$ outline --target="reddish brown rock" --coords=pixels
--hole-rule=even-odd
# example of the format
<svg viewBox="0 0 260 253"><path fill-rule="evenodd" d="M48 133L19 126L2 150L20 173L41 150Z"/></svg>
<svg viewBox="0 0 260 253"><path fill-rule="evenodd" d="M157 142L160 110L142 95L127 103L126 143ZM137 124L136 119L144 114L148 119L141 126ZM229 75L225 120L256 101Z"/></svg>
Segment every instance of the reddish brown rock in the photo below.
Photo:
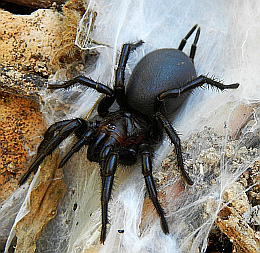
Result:
<svg viewBox="0 0 260 253"><path fill-rule="evenodd" d="M4 92L0 92L0 151L0 202L8 196L16 186L20 175L25 171L28 166L29 159L28 156L28 152L36 150L37 146L41 139L40 137L44 132L46 128L36 102L25 98L19 97L9 93Z"/></svg>
<svg viewBox="0 0 260 253"><path fill-rule="evenodd" d="M36 152L37 147L46 128L39 107L39 90L46 88L49 77L55 73L59 69L64 68L65 75L71 76L72 68L77 72L81 69L76 67L75 62L82 63L83 59L83 54L81 50L74 45L76 33L77 24L84 12L85 8L81 1L72 0L67 2L63 8L63 12L59 12L54 9L40 9L34 12L30 15L15 15L0 9L0 97L0 110L1 114L0 131L1 140L0 145L0 200L5 199L17 185L18 180L20 175L26 171L31 160L30 152Z"/></svg>

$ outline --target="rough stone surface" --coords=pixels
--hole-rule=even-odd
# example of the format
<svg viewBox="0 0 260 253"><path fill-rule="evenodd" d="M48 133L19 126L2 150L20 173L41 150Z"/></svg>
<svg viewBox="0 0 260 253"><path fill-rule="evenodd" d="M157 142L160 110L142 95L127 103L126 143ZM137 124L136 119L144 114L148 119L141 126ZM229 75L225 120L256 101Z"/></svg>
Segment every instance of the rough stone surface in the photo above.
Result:
<svg viewBox="0 0 260 253"><path fill-rule="evenodd" d="M223 202L223 207L219 213L215 223L219 227L220 231L228 237L233 244L233 252L257 253L260 249L260 232L259 228L260 224L259 219L260 201L259 197L260 187L260 165L258 160L242 176L229 188L225 192L223 196L224 204ZM253 194L256 198L250 198Z"/></svg>
<svg viewBox="0 0 260 253"><path fill-rule="evenodd" d="M59 37L56 35L60 35L57 29L61 26L61 21L58 14L57 16L54 11L48 10L39 10L30 15L14 15L6 11L0 10L0 34L1 38L0 43L1 50L0 55L1 74L0 85L1 90L14 93L22 96L24 95L37 96L38 89L46 83L48 77L53 71L51 64L52 57L51 52L54 52L58 45ZM50 24L54 24L53 28Z"/></svg>
<svg viewBox="0 0 260 253"><path fill-rule="evenodd" d="M47 87L48 79L58 71L62 72L63 77L69 78L79 73L84 65L86 53L82 51L74 45L78 21L85 11L83 1L70 0L64 5L62 12L58 12L54 6L50 9L38 10L29 15L15 15L0 9L0 113L1 120L0 125L0 203L8 197L17 186L19 178L27 169L32 160L46 128L43 117L39 108L40 101L39 91ZM34 252L35 242L44 226L55 216L58 203L64 192L65 188L62 176L62 171L48 164L43 182L32 194L32 212L21 221L17 227L18 245L17 252ZM0 251L4 248L7 233L0 233ZM33 223L30 231L31 237L25 236L24 231ZM1 223L1 228L6 231L7 227L3 228ZM10 213L11 218L16 214Z"/></svg>
<svg viewBox="0 0 260 253"><path fill-rule="evenodd" d="M28 153L35 151L41 139L40 137L44 132L46 128L40 111L36 102L25 98L19 97L9 93L4 92L0 92L0 151L0 202L8 196L16 187L18 179L28 166L29 159L28 158Z"/></svg>
<svg viewBox="0 0 260 253"><path fill-rule="evenodd" d="M0 148L1 155L0 162L0 182L1 186L0 195L0 200L5 199L16 186L20 175L27 169L31 159L28 155L29 152L36 153L37 146L43 133L46 128L39 107L40 100L39 93L39 89L46 89L49 78L57 71L61 70L63 74L69 78L74 74L79 72L84 61L83 57L84 53L77 48L74 44L76 33L77 23L86 9L81 1L70 0L63 8L63 12L59 12L55 9L40 9L29 15L15 15L0 9L0 88L1 95L0 102L1 119L0 128L1 143Z"/></svg>
<svg viewBox="0 0 260 253"><path fill-rule="evenodd" d="M229 188L224 191L222 198L222 207L216 219L210 235L208 252L221 252L228 249L226 252L259 252L260 246L260 222L259 217L260 211L260 183L259 146L260 142L254 140L258 138L257 131L242 135L252 122L249 117L248 122L244 124L240 130L241 132L240 141L226 138L215 133L212 128L206 128L201 132L189 136L188 140L183 142L183 154L186 167L196 183L189 191L192 194L196 195L199 191L207 193L208 186L213 187L220 184L221 179L225 184L225 179L221 175L221 159L226 159L228 171L224 173L236 173L239 168L245 167L245 171ZM162 204L170 198L173 199L177 198L185 189L180 182L184 180L180 177L177 169L177 165L175 151L163 162L162 171L155 173L159 179L158 184L158 189L163 189L159 194ZM209 201L201 211L204 216L210 215L215 211L214 203ZM147 209L152 209L150 201L146 199L144 209L144 220L146 217ZM246 165L250 161L255 161L252 165L247 168ZM179 178L176 182L170 183L173 178ZM259 118L259 115L252 115L251 117ZM187 231L191 227L187 226ZM153 213L156 217L156 212ZM165 184L169 186L164 187Z"/></svg>
<svg viewBox="0 0 260 253"><path fill-rule="evenodd" d="M68 74L71 78L71 72L78 72L77 67L79 63L84 63L85 52L83 52L73 44L76 36L76 30L78 22L85 9L81 1L73 1L67 3L63 9L63 14L53 9L40 9L29 15L14 15L6 11L0 9L0 45L1 49L0 56L0 90L13 93L22 96L30 96L31 99L37 99L37 96L39 88L46 87L48 79L58 70L64 67L68 70L65 75Z"/></svg>

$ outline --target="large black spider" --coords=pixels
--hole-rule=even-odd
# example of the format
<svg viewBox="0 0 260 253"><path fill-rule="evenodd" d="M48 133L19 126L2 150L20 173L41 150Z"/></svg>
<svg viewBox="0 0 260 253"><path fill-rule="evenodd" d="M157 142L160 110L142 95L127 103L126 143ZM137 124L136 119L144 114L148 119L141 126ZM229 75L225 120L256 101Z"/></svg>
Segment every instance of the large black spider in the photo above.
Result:
<svg viewBox="0 0 260 253"><path fill-rule="evenodd" d="M160 217L162 230L166 234L170 232L161 206L158 200L157 193L152 173L152 145L162 140L162 130L164 129L175 147L177 157L178 167L189 185L194 184L184 168L180 140L169 119L173 117L176 111L185 100L193 89L201 86L206 83L221 90L228 89L234 89L238 87L238 83L227 85L202 75L197 77L193 62L200 33L200 29L196 24L184 38L177 49L166 48L156 50L148 54L139 61L132 72L128 83L125 88L125 68L130 52L142 45L142 41L132 44L124 44L121 53L116 71L114 89L108 87L83 76L79 76L60 85L49 85L50 89L66 88L76 83L90 87L106 95L100 102L97 109L98 113L102 120L86 121L81 118L60 121L50 126L44 135L44 139L39 145L36 158L28 170L20 180L20 184L24 183L32 172L36 171L45 157L51 154L58 145L73 132L80 139L70 150L60 163L61 168L74 153L78 151L85 145L89 145L87 155L90 161L99 162L102 181L101 206L102 212L102 225L100 241L104 243L106 236L106 228L108 221L108 203L111 195L114 178L118 163L130 165L136 162L138 153L141 155L142 171L149 195ZM190 52L189 56L182 52L187 40L192 34L198 28ZM107 111L116 100L119 109L112 112Z"/></svg>

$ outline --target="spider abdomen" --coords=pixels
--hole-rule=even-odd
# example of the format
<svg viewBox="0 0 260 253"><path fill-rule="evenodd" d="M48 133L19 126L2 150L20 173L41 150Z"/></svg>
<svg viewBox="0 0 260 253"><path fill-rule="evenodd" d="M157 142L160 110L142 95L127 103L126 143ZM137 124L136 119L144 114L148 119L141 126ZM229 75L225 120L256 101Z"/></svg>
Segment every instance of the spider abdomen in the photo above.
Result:
<svg viewBox="0 0 260 253"><path fill-rule="evenodd" d="M188 57L185 53L177 49L165 48L167 49L159 49L151 52L144 57L138 62L133 71L126 87L126 96L129 105L136 110L148 116L153 116L155 112L154 109L154 104L159 94L170 89L179 88L196 77L196 71L192 59ZM165 99L165 115L172 116L172 113L184 102L188 95L187 93L186 96L182 96L173 100L174 99Z"/></svg>

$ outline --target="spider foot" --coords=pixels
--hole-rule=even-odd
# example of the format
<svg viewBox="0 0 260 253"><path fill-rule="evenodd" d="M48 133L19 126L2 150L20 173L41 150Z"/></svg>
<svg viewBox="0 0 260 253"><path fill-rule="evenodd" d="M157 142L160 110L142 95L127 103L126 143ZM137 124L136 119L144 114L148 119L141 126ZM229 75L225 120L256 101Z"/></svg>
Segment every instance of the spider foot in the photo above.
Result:
<svg viewBox="0 0 260 253"><path fill-rule="evenodd" d="M100 239L100 243L103 244L104 244L104 243L106 239L106 225L102 225Z"/></svg>
<svg viewBox="0 0 260 253"><path fill-rule="evenodd" d="M18 183L19 186L23 185L27 180L31 174L32 172L36 171L39 166L42 162L46 156L45 154L38 154L36 158L29 168L19 180Z"/></svg>
<svg viewBox="0 0 260 253"><path fill-rule="evenodd" d="M141 40L135 43L129 44L130 48L131 51L135 50L135 49L140 46L145 42Z"/></svg>
<svg viewBox="0 0 260 253"><path fill-rule="evenodd" d="M239 83L233 83L235 84L224 85L224 88L227 89L237 89L239 87Z"/></svg>

